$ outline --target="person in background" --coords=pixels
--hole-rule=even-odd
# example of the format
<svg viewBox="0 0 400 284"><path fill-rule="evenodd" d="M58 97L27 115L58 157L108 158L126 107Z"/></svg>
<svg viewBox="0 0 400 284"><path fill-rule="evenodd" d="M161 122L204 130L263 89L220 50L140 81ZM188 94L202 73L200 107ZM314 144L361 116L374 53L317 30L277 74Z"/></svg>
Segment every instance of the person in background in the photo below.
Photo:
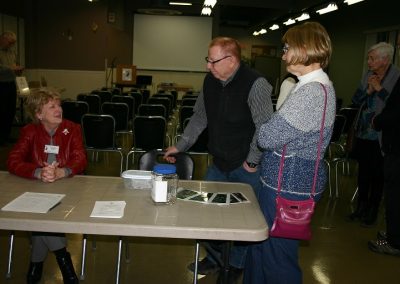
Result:
<svg viewBox="0 0 400 284"><path fill-rule="evenodd" d="M22 67L16 64L16 53L13 47L17 40L15 33L9 31L5 31L0 36L0 93L1 97L0 112L0 146L4 145L5 143L10 142L9 138L13 121L16 111L16 105L17 91L15 79L16 75L20 75L23 69Z"/></svg>
<svg viewBox="0 0 400 284"><path fill-rule="evenodd" d="M378 232L377 240L372 240L368 242L369 249L375 252L389 255L400 256L400 193L398 181L400 174L400 85L400 80L399 78L390 95L386 100L385 106L381 113L374 117L372 122L375 130L382 131L382 151L384 154L384 162L383 166L384 176L384 200L386 227L386 231Z"/></svg>
<svg viewBox="0 0 400 284"><path fill-rule="evenodd" d="M210 72L205 77L202 90L199 95L194 108L194 113L181 138L176 145L168 148L164 157L170 161L174 161L170 155L179 152L185 151L193 145L203 130L207 127L209 136L208 145L209 152L213 157L213 164L209 166L205 179L211 181L238 182L250 184L257 195L260 186L258 165L262 154L257 145L258 130L262 123L268 121L273 111L271 97L272 87L264 77L241 62L241 49L239 43L234 39L226 37L218 37L213 39L209 45L208 54L206 58L207 68ZM231 250L229 261L231 267L229 275L229 283L234 283L240 278L245 261L248 244L241 242L235 242ZM215 242L206 242L205 246L209 253L199 264L198 272L205 275L219 270L221 261L218 260L221 247ZM188 269L193 270L195 265L191 264Z"/></svg>
<svg viewBox="0 0 400 284"><path fill-rule="evenodd" d="M83 144L81 129L80 125L63 119L59 93L46 89L42 89L29 95L26 102L28 114L34 121L21 129L19 138L9 154L7 162L7 166L10 173L26 178L37 179L47 183L51 183L63 178L70 177L83 172L87 164L86 153ZM42 275L43 263L49 250L54 252L65 283L70 284L79 282L74 269L69 252L66 249L66 238L64 234L58 233L52 233L34 232L32 236L32 247L31 260L27 277L27 283L38 283Z"/></svg>
<svg viewBox="0 0 400 284"><path fill-rule="evenodd" d="M380 134L377 130L373 129L372 122L373 117L381 111L383 107L385 99L390 95L400 75L400 70L391 63L394 53L394 49L392 45L384 42L381 42L369 48L367 60L368 69L354 95L352 101L355 105L363 108L359 119L358 128L356 132L356 141L354 155L358 162L358 196L356 210L346 218L350 221L361 221L361 226L368 227L375 225L383 192L383 159L379 142Z"/></svg>
<svg viewBox="0 0 400 284"><path fill-rule="evenodd" d="M325 101L326 100L325 122L322 135L320 161L322 160L331 137L335 118L335 91L331 82L322 68L327 67L332 51L330 38L324 27L316 22L307 22L291 28L285 33L282 40L284 44L282 58L285 62L287 71L297 76L299 80L278 111L273 114L272 118L261 126L258 139L258 145L264 150L261 162L261 173L262 189L259 193L259 203L269 228L272 227L276 213L276 202L280 162L284 146L286 145L280 195L284 198L292 200L304 200L309 198L312 188L316 164ZM298 252L299 240L274 237L270 237L264 241L250 246L244 274L244 283L248 284L283 283L297 284L302 283L302 273L298 263ZM325 164L321 162L318 167L314 200L318 201L323 193L327 177Z"/></svg>

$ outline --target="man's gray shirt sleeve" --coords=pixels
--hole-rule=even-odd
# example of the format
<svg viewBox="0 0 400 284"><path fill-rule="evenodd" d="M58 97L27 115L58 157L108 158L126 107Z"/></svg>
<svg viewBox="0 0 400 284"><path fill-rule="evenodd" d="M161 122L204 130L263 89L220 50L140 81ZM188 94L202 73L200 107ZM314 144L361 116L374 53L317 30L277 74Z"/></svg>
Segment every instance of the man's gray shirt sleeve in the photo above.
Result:
<svg viewBox="0 0 400 284"><path fill-rule="evenodd" d="M259 164L261 157L262 153L257 145L257 141L260 127L264 123L270 119L272 115L273 111L271 96L272 92L272 86L265 78L261 77L254 82L249 94L248 101L249 107L251 111L254 124L256 128L252 141L250 145L250 149L247 157L247 161L254 163Z"/></svg>
<svg viewBox="0 0 400 284"><path fill-rule="evenodd" d="M190 119L188 124L176 145L175 145L179 152L183 152L189 149L197 140L199 136L202 132L207 126L207 119L204 102L204 96L202 91L201 91L196 101L194 108L194 113Z"/></svg>

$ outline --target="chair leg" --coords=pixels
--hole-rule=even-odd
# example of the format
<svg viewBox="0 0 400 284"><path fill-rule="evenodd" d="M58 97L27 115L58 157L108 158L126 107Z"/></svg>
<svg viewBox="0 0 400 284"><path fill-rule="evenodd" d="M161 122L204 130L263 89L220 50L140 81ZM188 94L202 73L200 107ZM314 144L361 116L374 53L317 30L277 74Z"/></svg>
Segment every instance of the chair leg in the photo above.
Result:
<svg viewBox="0 0 400 284"><path fill-rule="evenodd" d="M81 263L81 267L80 280L84 280L85 278L85 264L86 250L87 240L87 236L85 233L83 236L82 242L82 246Z"/></svg>
<svg viewBox="0 0 400 284"><path fill-rule="evenodd" d="M6 278L9 279L11 278L11 269L12 261L13 249L15 233L13 230L10 234L9 245L8 263L7 268Z"/></svg>
<svg viewBox="0 0 400 284"><path fill-rule="evenodd" d="M353 194L352 198L351 199L351 203L353 203L355 198L358 193L358 186Z"/></svg>

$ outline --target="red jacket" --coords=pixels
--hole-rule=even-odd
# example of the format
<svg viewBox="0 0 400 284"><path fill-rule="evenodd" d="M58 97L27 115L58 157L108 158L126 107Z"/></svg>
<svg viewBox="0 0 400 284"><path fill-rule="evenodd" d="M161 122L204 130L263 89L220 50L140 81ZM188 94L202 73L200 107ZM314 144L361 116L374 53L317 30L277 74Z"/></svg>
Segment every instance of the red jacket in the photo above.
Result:
<svg viewBox="0 0 400 284"><path fill-rule="evenodd" d="M21 129L19 139L9 154L7 162L7 166L10 173L23 177L34 179L34 173L36 169L44 166L44 162L47 162L47 158L48 154L44 152L44 146L50 144L51 137L45 129L42 124L32 124L27 125ZM68 168L72 171L71 175L79 174L83 172L87 164L86 153L83 143L83 139L80 125L64 119L53 136L53 145L59 146L59 151L56 158L60 168Z"/></svg>

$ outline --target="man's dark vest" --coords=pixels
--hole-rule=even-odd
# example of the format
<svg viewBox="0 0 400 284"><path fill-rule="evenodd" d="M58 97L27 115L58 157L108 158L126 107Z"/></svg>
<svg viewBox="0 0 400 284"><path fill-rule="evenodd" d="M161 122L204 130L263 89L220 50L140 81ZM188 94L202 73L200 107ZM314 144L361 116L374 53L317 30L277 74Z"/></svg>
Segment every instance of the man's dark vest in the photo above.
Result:
<svg viewBox="0 0 400 284"><path fill-rule="evenodd" d="M210 73L205 77L203 88L205 107L207 116L209 140L208 145L209 152L213 157L214 164L222 171L227 172L239 167L246 159L254 133L255 127L248 104L248 96L254 81L261 76L261 75L252 70L242 63L233 79L224 87L219 80Z"/></svg>

